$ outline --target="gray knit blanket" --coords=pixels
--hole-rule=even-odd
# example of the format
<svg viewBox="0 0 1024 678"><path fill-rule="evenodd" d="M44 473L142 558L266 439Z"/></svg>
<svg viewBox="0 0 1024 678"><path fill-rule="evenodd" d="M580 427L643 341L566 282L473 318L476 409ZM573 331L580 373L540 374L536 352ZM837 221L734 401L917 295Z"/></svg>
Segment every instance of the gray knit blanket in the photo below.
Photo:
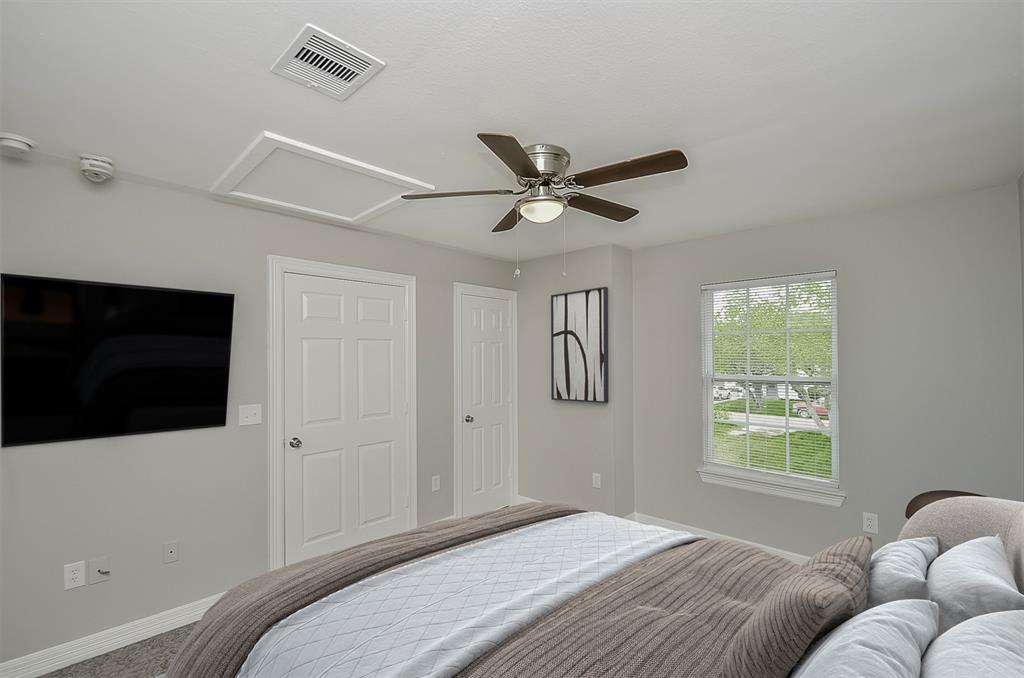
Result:
<svg viewBox="0 0 1024 678"><path fill-rule="evenodd" d="M867 572L872 542L860 536L829 547L801 566L748 544L725 539L702 540L657 554L591 587L533 625L526 628L458 674L462 678L786 678L816 638L865 608L867 593Z"/></svg>

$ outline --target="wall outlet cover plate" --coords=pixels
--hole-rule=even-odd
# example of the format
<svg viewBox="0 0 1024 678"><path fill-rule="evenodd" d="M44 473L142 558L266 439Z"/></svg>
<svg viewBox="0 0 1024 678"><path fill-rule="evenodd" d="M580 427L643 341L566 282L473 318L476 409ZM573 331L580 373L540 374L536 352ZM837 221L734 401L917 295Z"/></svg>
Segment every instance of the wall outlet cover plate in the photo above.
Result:
<svg viewBox="0 0 1024 678"><path fill-rule="evenodd" d="M64 565L64 590L80 587L86 585L85 570L86 565L84 561L79 561Z"/></svg>
<svg viewBox="0 0 1024 678"><path fill-rule="evenodd" d="M163 546L163 563L168 564L176 562L179 560L179 546L177 541L172 541L170 542L165 542Z"/></svg>

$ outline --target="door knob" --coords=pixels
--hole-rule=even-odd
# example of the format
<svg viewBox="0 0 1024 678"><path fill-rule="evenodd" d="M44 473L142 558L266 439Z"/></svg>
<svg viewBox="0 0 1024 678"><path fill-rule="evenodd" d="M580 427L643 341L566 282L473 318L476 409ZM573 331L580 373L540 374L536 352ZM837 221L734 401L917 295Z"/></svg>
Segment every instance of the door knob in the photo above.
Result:
<svg viewBox="0 0 1024 678"><path fill-rule="evenodd" d="M468 414L464 416L464 421L467 423L473 423L475 420L473 416Z"/></svg>
<svg viewBox="0 0 1024 678"><path fill-rule="evenodd" d="M297 437L293 437L288 441L289 447L296 449L301 448L303 443L301 439Z"/></svg>

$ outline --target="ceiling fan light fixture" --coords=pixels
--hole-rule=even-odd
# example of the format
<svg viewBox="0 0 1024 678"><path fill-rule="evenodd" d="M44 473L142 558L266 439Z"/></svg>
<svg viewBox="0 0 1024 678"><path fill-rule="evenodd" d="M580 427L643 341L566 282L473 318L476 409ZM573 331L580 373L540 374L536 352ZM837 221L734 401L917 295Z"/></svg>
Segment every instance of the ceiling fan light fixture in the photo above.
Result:
<svg viewBox="0 0 1024 678"><path fill-rule="evenodd" d="M552 221L562 214L566 206L566 199L552 195L542 195L522 199L516 204L520 214L523 218L535 223L547 223Z"/></svg>

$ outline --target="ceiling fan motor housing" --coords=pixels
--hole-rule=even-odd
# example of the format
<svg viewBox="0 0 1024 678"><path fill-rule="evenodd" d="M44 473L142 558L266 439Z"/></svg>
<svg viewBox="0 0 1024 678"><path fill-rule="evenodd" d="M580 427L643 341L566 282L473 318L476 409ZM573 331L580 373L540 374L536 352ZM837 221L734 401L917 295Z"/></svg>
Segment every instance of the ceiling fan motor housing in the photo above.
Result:
<svg viewBox="0 0 1024 678"><path fill-rule="evenodd" d="M566 149L560 146L549 144L532 144L524 147L525 152L532 159L543 178L564 177L570 163L570 154Z"/></svg>

